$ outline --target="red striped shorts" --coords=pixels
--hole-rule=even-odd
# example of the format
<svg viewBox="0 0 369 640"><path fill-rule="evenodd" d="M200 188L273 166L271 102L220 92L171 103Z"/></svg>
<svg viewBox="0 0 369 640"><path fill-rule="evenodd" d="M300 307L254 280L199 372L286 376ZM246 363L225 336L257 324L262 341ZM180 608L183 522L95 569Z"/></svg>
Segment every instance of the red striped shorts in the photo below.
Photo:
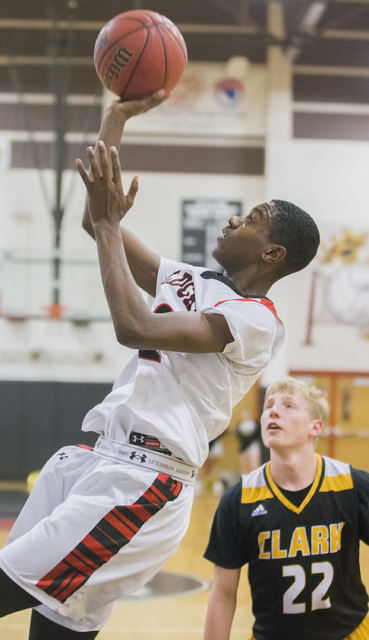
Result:
<svg viewBox="0 0 369 640"><path fill-rule="evenodd" d="M114 601L136 590L148 582L177 548L187 528L192 504L193 488L173 479L169 476L128 464L103 459L87 448L65 447L56 453L44 467L26 504L14 526L4 549L0 551L0 567L20 586L43 603L39 609L42 614L64 626L79 631L98 629L104 625L112 610Z"/></svg>

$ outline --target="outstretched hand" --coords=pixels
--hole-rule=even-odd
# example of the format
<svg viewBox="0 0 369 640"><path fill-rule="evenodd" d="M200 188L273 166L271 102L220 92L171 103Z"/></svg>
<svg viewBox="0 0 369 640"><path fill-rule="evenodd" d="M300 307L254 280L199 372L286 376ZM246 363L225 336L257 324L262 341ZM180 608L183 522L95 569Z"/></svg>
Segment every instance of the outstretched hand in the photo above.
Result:
<svg viewBox="0 0 369 640"><path fill-rule="evenodd" d="M99 140L95 151L91 146L87 148L89 163L89 170L86 170L81 159L76 160L77 169L86 187L87 192L90 218L93 226L103 220L113 224L119 224L133 204L138 190L138 176L134 176L127 194L124 193L121 177L121 168L117 149L114 147L110 147L110 163L105 144Z"/></svg>
<svg viewBox="0 0 369 640"><path fill-rule="evenodd" d="M163 88L147 98L139 100L126 101L126 102L118 100L119 109L125 113L127 119L133 116L145 113L155 107L158 106L166 100L167 100L170 94L166 94Z"/></svg>
<svg viewBox="0 0 369 640"><path fill-rule="evenodd" d="M118 99L112 101L107 108L107 113L113 112L119 117L122 122L126 122L131 117L145 113L150 110L159 105L169 98L170 94L166 94L163 89L142 100L122 101Z"/></svg>

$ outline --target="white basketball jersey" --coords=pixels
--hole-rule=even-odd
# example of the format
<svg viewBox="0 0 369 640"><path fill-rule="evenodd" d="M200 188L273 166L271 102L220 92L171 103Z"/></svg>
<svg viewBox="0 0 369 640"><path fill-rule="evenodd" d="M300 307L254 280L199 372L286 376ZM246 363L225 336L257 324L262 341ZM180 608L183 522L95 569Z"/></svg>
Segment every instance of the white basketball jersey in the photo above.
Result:
<svg viewBox="0 0 369 640"><path fill-rule="evenodd" d="M234 339L221 353L199 354L169 351L137 351L119 375L110 394L86 415L82 429L99 433L110 439L127 442L132 431L150 435L158 439L172 454L198 466L202 465L208 454L208 442L222 433L229 424L233 408L253 385L267 364L276 357L284 339L284 329L270 300L264 297L246 297L237 290L229 279L204 268L162 259L158 273L156 298L149 301L152 312L159 313L182 311L223 314Z"/></svg>

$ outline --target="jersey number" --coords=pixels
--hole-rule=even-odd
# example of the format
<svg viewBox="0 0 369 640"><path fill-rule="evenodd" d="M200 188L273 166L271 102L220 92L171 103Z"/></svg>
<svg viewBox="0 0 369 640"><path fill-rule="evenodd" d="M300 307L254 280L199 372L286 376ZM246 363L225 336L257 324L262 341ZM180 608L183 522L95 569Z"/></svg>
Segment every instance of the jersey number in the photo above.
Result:
<svg viewBox="0 0 369 640"><path fill-rule="evenodd" d="M288 588L283 597L283 614L300 614L306 612L306 603L295 603L294 601L306 586L306 576L305 571L301 565L288 565L283 567L283 576L294 577L295 579L292 585ZM322 562L318 563L312 563L311 568L312 574L323 574L323 578L311 594L311 610L326 609L331 607L330 597L323 599L333 580L334 573L332 565L328 562Z"/></svg>

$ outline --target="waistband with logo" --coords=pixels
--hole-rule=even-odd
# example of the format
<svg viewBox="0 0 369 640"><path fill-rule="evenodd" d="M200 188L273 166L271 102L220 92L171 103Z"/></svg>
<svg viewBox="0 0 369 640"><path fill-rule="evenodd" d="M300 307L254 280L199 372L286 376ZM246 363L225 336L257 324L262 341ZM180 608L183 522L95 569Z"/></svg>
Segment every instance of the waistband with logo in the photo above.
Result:
<svg viewBox="0 0 369 640"><path fill-rule="evenodd" d="M95 444L94 451L100 457L131 464L160 473L167 473L174 479L182 482L185 484L194 484L197 476L198 470L195 466L182 461L174 457L169 457L166 455L150 449L129 444L112 441L112 445L106 440L104 436L100 436Z"/></svg>

